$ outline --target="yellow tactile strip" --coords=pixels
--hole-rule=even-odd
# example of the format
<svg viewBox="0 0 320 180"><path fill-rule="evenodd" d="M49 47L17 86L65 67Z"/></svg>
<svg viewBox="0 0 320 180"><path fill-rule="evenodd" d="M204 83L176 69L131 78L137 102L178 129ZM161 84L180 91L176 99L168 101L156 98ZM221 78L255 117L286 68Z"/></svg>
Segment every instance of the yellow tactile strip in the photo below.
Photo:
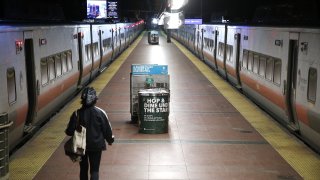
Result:
<svg viewBox="0 0 320 180"><path fill-rule="evenodd" d="M247 120L274 148L304 179L309 180L320 180L320 156L309 149L302 143L296 140L296 138L283 131L276 123L276 122L258 107L237 91L227 83L223 80L206 65L177 41L173 40L172 42L186 55L189 59L203 74L221 93Z"/></svg>
<svg viewBox="0 0 320 180"><path fill-rule="evenodd" d="M75 110L80 107L80 101L78 96L61 110L59 114L58 114L47 123L43 129L46 131L39 132L32 140L28 142L10 158L9 169L9 173L10 179L17 180L29 180L34 178L38 172L55 151L59 146L63 140L66 136L64 132L70 117L71 113ZM98 95L108 83L120 67L140 41L145 33L142 33L133 44L120 55L105 71L96 78L96 80L89 85L95 88Z"/></svg>

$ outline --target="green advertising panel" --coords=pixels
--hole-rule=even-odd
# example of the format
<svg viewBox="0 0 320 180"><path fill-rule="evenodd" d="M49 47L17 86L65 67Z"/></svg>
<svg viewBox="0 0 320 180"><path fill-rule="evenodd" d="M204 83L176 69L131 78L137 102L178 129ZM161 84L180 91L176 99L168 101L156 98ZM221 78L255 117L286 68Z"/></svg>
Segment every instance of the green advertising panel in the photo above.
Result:
<svg viewBox="0 0 320 180"><path fill-rule="evenodd" d="M168 91L164 89L160 89L156 88L157 89L143 89L139 91L139 114L138 112L139 120L139 132L141 133L150 134L167 133L168 131L169 104L169 97L170 95Z"/></svg>

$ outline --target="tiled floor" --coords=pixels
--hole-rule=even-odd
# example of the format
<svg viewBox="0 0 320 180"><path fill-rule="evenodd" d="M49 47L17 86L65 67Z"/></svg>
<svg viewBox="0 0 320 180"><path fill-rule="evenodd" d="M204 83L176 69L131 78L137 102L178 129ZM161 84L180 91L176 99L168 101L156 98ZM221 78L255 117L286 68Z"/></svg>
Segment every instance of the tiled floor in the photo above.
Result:
<svg viewBox="0 0 320 180"><path fill-rule="evenodd" d="M100 179L116 180L141 179L215 179L219 180L242 179L266 180L273 179L287 179L294 180L302 178L243 117L177 48L173 43L169 44L161 37L159 46L151 46L147 44L145 36L118 71L99 95L98 105L107 111L117 141L103 153L100 170ZM156 63L155 59L168 65L170 77L170 102L169 133L163 134L138 134L138 126L127 123L130 119L130 104L129 77L131 64L148 63ZM45 179L78 179L79 165L73 163L63 154L63 141L59 147L38 173L34 179L40 180ZM150 54L154 52L163 54ZM162 50L157 51L161 46Z"/></svg>

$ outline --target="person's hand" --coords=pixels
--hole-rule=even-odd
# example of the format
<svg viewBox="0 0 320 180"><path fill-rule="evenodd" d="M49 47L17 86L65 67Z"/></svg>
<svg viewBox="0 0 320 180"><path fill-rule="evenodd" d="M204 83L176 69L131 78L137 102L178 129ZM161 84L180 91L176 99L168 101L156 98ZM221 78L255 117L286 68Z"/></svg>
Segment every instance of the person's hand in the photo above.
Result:
<svg viewBox="0 0 320 180"><path fill-rule="evenodd" d="M114 135L112 135L112 138L110 142L108 142L108 145L112 146L112 144L114 141Z"/></svg>

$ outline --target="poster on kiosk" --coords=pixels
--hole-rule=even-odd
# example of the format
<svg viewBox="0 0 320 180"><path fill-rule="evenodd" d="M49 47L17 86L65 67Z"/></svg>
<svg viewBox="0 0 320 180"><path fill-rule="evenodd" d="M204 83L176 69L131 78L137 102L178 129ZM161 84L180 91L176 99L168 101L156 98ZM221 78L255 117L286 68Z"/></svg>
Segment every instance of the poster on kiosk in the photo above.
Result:
<svg viewBox="0 0 320 180"><path fill-rule="evenodd" d="M138 100L139 91L143 89L155 89L153 88L164 89L168 91L169 91L170 87L168 86L170 85L169 80L168 67L167 65L149 64L132 64L131 66L130 83L130 105L131 119L131 123L136 124L138 123L138 113L139 109L138 105L139 99Z"/></svg>

